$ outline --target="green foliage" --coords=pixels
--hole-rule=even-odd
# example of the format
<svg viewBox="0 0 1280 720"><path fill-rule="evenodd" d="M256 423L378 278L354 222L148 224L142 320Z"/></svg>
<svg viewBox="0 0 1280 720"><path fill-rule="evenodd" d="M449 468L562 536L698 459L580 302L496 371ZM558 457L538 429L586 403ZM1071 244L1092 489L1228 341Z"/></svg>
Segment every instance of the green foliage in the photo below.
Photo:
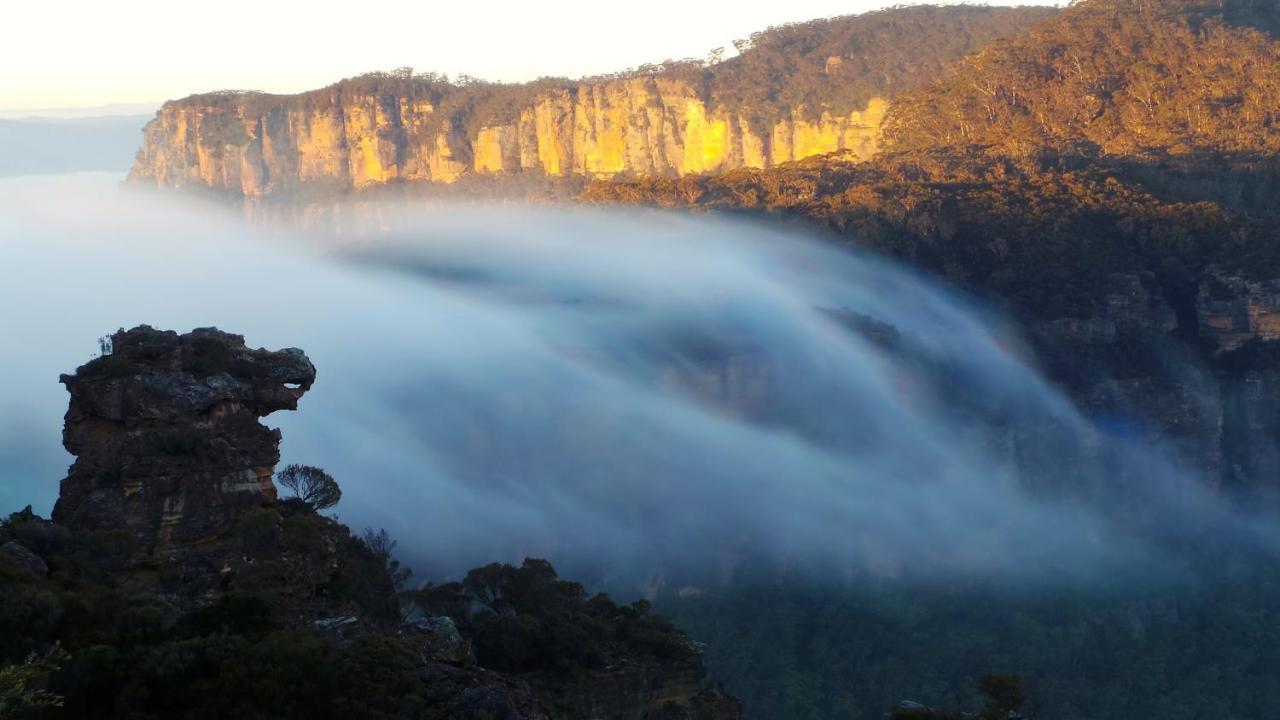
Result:
<svg viewBox="0 0 1280 720"><path fill-rule="evenodd" d="M1280 271L1280 237L1274 225L1226 211L1213 202L1165 202L1138 184L1122 182L1106 165L1093 163L1080 167L1061 157L1016 160L939 151L892 154L861 164L833 158L815 158L766 170L739 170L720 176L597 182L584 195L585 200L748 211L796 217L823 227L847 241L894 256L980 294L993 297L1024 318L1092 317L1105 302L1106 284L1099 281L1114 273L1152 273L1174 298L1185 279L1211 264L1261 278Z"/></svg>
<svg viewBox="0 0 1280 720"><path fill-rule="evenodd" d="M290 464L276 474L276 480L280 485L289 490L298 498L317 511L327 509L334 506L341 500L342 492L335 479L323 470L316 467Z"/></svg>
<svg viewBox="0 0 1280 720"><path fill-rule="evenodd" d="M458 620L463 634L472 639L476 657L483 666L514 673L550 673L568 675L601 668L623 656L659 661L686 658L693 652L685 637L665 618L648 614L648 603L643 600L629 606L618 606L606 594L588 597L580 584L561 580L547 561L528 558L520 568L497 563L470 571L462 582L428 587L408 594L412 601L431 615L448 615ZM486 609L477 614L471 609L477 601Z"/></svg>
<svg viewBox="0 0 1280 720"><path fill-rule="evenodd" d="M0 718L11 719L30 717L36 718L44 716L63 705L63 698L47 689L49 675L59 669L59 663L66 661L66 654L57 647L41 655L33 654L20 664L0 665Z"/></svg>
<svg viewBox="0 0 1280 720"><path fill-rule="evenodd" d="M52 636L62 617L63 609L55 591L44 583L34 581L30 575L11 568L6 564L0 563L0 621L0 662L14 662L20 660L41 645L43 640Z"/></svg>
<svg viewBox="0 0 1280 720"><path fill-rule="evenodd" d="M172 598L147 592L135 593L117 585L121 576L112 551L100 555L86 551L99 537L73 535L25 510L0 525L0 542L19 536L40 549L52 572L44 578L0 562L0 717L9 718L324 718L412 718L421 716L420 685L413 650L391 633L380 632L381 623L396 620L394 589L386 561L343 527L304 505L283 510L262 509L248 515L235 532L260 576L236 579L236 589L208 604L185 609ZM363 634L349 640L310 630L309 616L358 615Z"/></svg>
<svg viewBox="0 0 1280 720"><path fill-rule="evenodd" d="M905 588L859 582L856 587L742 587L663 603L660 609L706 645L709 670L758 717L801 718L861 717L874 720L905 699L932 707L980 711L989 718L1020 704L1020 712L1034 720L1128 720L1137 716L1175 720L1269 717L1280 696L1273 678L1280 665L1280 630L1273 609L1280 600L1280 586L1271 567L1211 589L1187 587L1158 590L1002 593L982 588ZM1020 676L987 675L991 669L1016 670ZM925 714L919 717L940 720L952 715Z"/></svg>
<svg viewBox="0 0 1280 720"><path fill-rule="evenodd" d="M173 628L173 635L182 638L190 638L215 635L236 635L251 638L262 637L278 627L273 617L270 604L260 596L237 593L219 599L211 605L196 610L180 618Z"/></svg>
<svg viewBox="0 0 1280 720"><path fill-rule="evenodd" d="M97 378L115 378L127 376L133 372L134 368L129 359L123 356L112 354L103 354L85 364L80 370L81 375L91 375Z"/></svg>
<svg viewBox="0 0 1280 720"><path fill-rule="evenodd" d="M737 109L766 122L789 116L793 109L803 108L813 117L825 110L841 115L864 108L872 97L888 98L916 88L940 74L946 64L999 38L1014 35L1053 15L1053 8L960 6L952 7L899 7L863 14L773 27L736 43L743 53L708 69L706 81L713 105Z"/></svg>
<svg viewBox="0 0 1280 720"><path fill-rule="evenodd" d="M457 716L430 714L452 704L469 684L499 678L492 669L526 674L528 682L559 687L583 672L621 664L692 659L692 648L667 620L650 614L647 601L620 607L603 594L588 599L581 585L560 580L548 562L530 559L520 568L496 564L472 571L463 581L408 594L429 611L452 616L488 670L424 664L420 635L399 632L395 585L406 577L392 557L395 543L385 531L367 531L362 539L299 500L248 514L234 532L246 560L227 576L228 587L213 599L128 591L128 586L148 585L133 569L108 573L103 583L79 573L89 567L79 546L96 538L69 534L24 510L0 526L0 541L19 534L42 548L52 570L47 578L0 563L0 716L20 718L129 718L135 720L241 718L304 718L383 719ZM316 620L356 617L339 631Z"/></svg>
<svg viewBox="0 0 1280 720"><path fill-rule="evenodd" d="M400 562L395 557L394 552L398 544L384 528L376 531L371 528L366 528L362 535L362 540L372 554L381 561L383 568L397 590L401 590L412 576L412 570L401 566Z"/></svg>
<svg viewBox="0 0 1280 720"><path fill-rule="evenodd" d="M937 80L929 89L898 99L885 122L885 142L896 149L976 145L1021 155L1046 146L1075 154L1181 156L1207 151L1272 155L1280 151L1280 127L1275 110L1280 104L1280 42L1274 37L1276 14L1273 3L1223 0L1094 0L1074 4L1059 15L1007 41L994 43Z"/></svg>
<svg viewBox="0 0 1280 720"><path fill-rule="evenodd" d="M267 508L255 508L245 515L236 526L234 533L247 557L268 557L277 555L282 538L281 517L275 510Z"/></svg>

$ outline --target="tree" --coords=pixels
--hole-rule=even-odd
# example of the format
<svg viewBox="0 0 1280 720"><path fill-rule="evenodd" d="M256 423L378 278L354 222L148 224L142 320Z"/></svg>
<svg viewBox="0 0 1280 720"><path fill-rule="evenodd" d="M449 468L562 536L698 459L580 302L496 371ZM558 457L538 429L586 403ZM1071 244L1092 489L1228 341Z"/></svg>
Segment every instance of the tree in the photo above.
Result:
<svg viewBox="0 0 1280 720"><path fill-rule="evenodd" d="M402 567L399 561L393 556L397 543L384 528L376 531L371 528L366 528L363 533L362 538L369 550L382 561L383 565L397 590L402 589L412 575L412 570Z"/></svg>
<svg viewBox="0 0 1280 720"><path fill-rule="evenodd" d="M46 689L49 674L59 669L69 656L57 645L42 655L32 654L22 663L0 667L0 717L16 717L26 714L35 714L63 706L63 699Z"/></svg>
<svg viewBox="0 0 1280 720"><path fill-rule="evenodd" d="M291 464L275 475L280 485L289 490L297 497L317 511L332 507L340 501L342 493L335 479L325 471L316 467Z"/></svg>

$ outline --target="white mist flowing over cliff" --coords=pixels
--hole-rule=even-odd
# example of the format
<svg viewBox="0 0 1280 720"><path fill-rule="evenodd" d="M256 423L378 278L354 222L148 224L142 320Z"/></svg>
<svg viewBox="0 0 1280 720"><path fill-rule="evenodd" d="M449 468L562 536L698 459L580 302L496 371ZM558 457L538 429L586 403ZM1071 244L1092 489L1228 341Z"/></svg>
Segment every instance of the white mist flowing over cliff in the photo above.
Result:
<svg viewBox="0 0 1280 720"><path fill-rule="evenodd" d="M964 298L894 264L831 248L770 226L654 213L555 208L469 207L398 213L391 226L350 241L256 230L207 206L118 191L101 176L0 184L0 330L8 348L0 362L0 512L31 502L47 513L69 459L58 444L66 396L56 377L89 359L99 336L141 323L182 331L208 325L243 334L252 346L305 348L320 374L298 412L271 416L284 432L285 461L324 466L346 489L338 515L354 527L386 526L413 564L430 576L532 554L601 577L653 572L694 577L741 562L895 577L1004 577L1034 581L1182 575L1192 548L1273 553L1272 538L1186 475L1157 446L1107 437L1024 362L1016 336Z"/></svg>

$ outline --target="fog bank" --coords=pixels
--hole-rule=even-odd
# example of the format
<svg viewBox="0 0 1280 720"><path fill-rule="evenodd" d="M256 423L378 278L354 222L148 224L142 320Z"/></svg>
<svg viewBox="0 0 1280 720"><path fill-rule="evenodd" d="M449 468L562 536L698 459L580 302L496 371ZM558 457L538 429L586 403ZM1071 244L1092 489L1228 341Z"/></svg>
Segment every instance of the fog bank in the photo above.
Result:
<svg viewBox="0 0 1280 720"><path fill-rule="evenodd" d="M56 377L90 359L102 334L143 323L181 331L208 325L243 334L252 346L304 348L320 372L297 412L270 416L284 432L285 461L320 465L337 477L346 494L336 513L353 527L386 526L422 576L441 576L487 562L537 555L594 577L643 577L661 571L670 583L703 580L759 562L829 575L1076 583L1121 578L1179 579L1195 576L1199 558L1273 555L1276 545L1264 522L1225 505L1159 448L1135 437L1111 438L1023 362L1017 337L963 297L888 262L823 246L772 227L657 213L554 208L470 207L398 213L395 226L348 240L256 230L211 207L119 191L103 176L0 182L0 378L0 512L31 502L47 514L70 459L58 444L66 396Z"/></svg>

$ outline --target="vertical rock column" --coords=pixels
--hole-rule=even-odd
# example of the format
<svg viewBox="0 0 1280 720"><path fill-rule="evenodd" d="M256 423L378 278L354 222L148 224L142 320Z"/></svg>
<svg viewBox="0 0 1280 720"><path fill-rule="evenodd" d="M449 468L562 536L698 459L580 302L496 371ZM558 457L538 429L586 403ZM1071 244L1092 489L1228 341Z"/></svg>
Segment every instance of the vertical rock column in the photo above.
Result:
<svg viewBox="0 0 1280 720"><path fill-rule="evenodd" d="M77 457L62 485L53 518L74 530L116 533L129 542L132 565L150 565L179 556L201 555L210 567L219 564L219 547L239 520L255 507L272 505L277 499L271 477L279 458L280 432L263 426L258 419L277 410L293 410L315 379L315 368L300 349L273 352L246 348L243 337L211 329L198 329L184 335L143 326L113 334L109 351L61 378L71 395L64 428L64 446Z"/></svg>

